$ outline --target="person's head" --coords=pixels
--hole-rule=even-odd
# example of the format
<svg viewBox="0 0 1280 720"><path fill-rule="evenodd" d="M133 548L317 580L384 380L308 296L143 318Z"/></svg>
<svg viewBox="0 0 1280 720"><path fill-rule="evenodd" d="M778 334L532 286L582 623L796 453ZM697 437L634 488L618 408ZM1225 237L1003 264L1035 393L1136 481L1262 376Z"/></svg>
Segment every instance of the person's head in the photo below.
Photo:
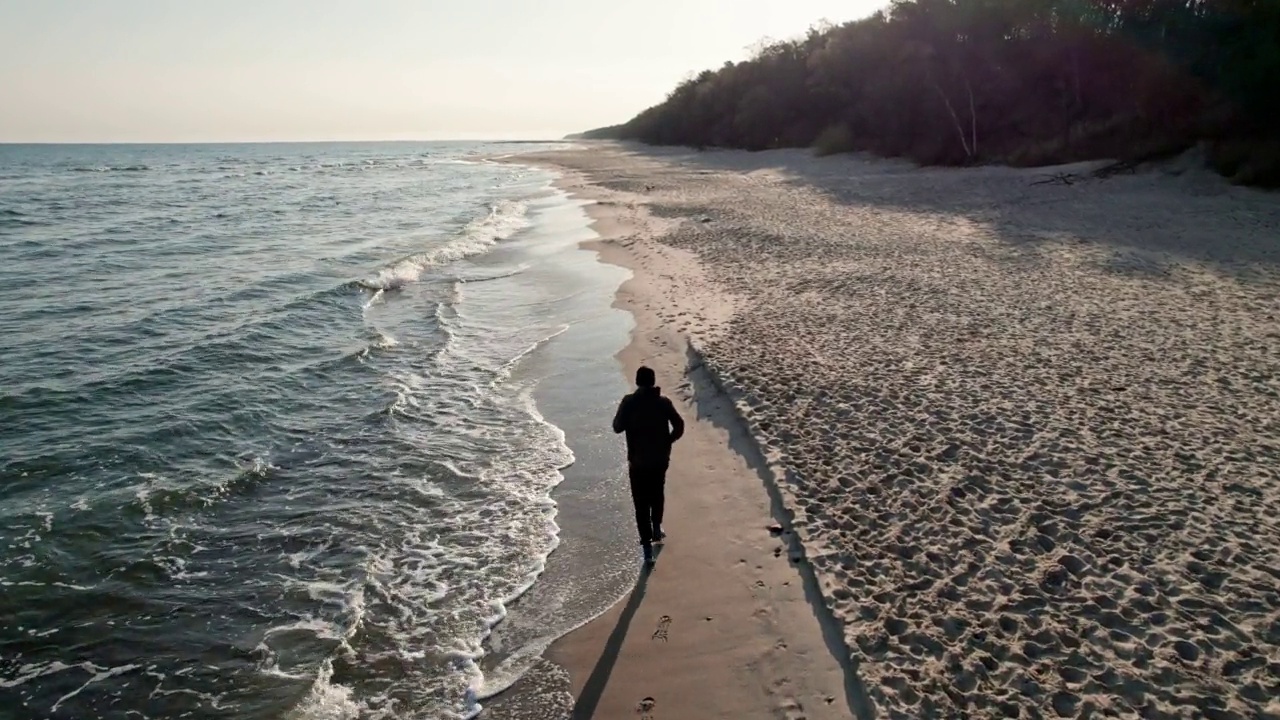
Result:
<svg viewBox="0 0 1280 720"><path fill-rule="evenodd" d="M637 386L641 388L649 388L656 386L656 374L650 367L642 366L637 369L635 380Z"/></svg>

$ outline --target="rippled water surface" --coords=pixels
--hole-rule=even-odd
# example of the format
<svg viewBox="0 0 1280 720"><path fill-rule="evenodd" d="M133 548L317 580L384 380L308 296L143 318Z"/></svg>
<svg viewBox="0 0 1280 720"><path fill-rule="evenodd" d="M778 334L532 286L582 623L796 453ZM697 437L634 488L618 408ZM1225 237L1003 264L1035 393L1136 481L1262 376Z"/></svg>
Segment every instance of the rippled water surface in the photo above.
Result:
<svg viewBox="0 0 1280 720"><path fill-rule="evenodd" d="M577 290L521 279L539 260L535 253L495 252L535 231L541 215L563 206L540 171L481 159L512 147L458 144L0 147L0 618L0 696L23 717L465 717L486 685L477 663L491 625L536 576L557 540L551 491L573 458L563 432L542 417L533 399L538 376L520 364L575 323L565 309Z"/></svg>

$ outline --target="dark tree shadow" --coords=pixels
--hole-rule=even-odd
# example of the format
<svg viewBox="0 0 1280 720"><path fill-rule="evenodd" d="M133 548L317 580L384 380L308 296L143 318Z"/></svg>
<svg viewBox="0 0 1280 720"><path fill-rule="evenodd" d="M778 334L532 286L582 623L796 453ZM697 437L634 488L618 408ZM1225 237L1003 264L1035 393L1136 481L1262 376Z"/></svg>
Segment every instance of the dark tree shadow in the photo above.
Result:
<svg viewBox="0 0 1280 720"><path fill-rule="evenodd" d="M1146 166L1135 173L1097 179L1089 174L1109 161L1089 161L1051 168L974 167L970 168L920 167L903 160L844 155L819 158L802 149L747 153L740 151L705 151L625 143L618 146L627 154L677 165L665 173L676 177L772 170L781 174L784 183L814 190L838 204L912 213L958 216L985 228L1016 253L1036 255L1044 248L1067 241L1098 246L1121 254L1122 272L1132 272L1127 256L1156 253L1207 264L1243 280L1253 279L1249 264L1280 270L1280 193L1237 187L1198 165L1193 157ZM1075 184L1036 184L1047 176L1068 172L1085 177ZM681 207L681 215L700 215L722 221L711 208ZM638 179L614 182L629 191L643 192ZM1138 258L1138 264L1149 263L1149 258Z"/></svg>

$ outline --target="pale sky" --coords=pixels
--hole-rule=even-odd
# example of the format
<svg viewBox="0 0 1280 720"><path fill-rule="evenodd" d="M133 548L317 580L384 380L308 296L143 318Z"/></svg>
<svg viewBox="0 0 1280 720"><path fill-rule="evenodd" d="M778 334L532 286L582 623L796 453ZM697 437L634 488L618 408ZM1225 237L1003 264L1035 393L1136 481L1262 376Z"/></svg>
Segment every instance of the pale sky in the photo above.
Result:
<svg viewBox="0 0 1280 720"><path fill-rule="evenodd" d="M623 121L658 101L687 74L747 57L747 48L762 37L796 37L822 18L836 23L867 16L888 0L230 0L0 0L0 142L138 142L547 138Z"/></svg>

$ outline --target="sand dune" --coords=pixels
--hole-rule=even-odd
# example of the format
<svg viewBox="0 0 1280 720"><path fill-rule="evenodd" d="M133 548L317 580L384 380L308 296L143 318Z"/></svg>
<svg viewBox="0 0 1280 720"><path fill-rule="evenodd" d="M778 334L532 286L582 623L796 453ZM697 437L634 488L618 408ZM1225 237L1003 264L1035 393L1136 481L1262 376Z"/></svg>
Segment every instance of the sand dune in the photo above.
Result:
<svg viewBox="0 0 1280 720"><path fill-rule="evenodd" d="M1045 171L1003 169L919 170L894 162L811 158L800 153L676 152L600 146L542 158L581 173L599 199L628 208L636 271L667 282L666 303L652 309L688 335L706 365L730 393L774 469L803 543L879 717L1280 717L1280 197L1232 188L1205 174L1167 169L1069 185L1032 185Z"/></svg>

